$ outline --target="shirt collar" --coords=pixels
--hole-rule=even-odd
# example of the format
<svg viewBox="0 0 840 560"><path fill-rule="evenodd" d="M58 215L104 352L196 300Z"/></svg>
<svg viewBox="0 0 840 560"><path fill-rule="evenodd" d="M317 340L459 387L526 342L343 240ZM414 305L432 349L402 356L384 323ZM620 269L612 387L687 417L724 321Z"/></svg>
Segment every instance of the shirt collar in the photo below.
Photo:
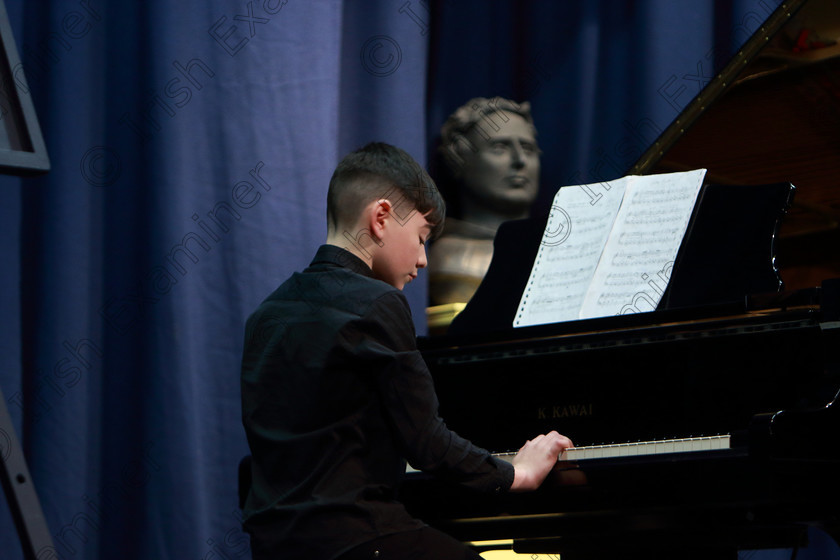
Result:
<svg viewBox="0 0 840 560"><path fill-rule="evenodd" d="M319 247L310 265L313 266L320 264L330 264L350 269L354 272L373 278L374 278L372 270L365 262L355 255L347 250L337 246L325 244Z"/></svg>

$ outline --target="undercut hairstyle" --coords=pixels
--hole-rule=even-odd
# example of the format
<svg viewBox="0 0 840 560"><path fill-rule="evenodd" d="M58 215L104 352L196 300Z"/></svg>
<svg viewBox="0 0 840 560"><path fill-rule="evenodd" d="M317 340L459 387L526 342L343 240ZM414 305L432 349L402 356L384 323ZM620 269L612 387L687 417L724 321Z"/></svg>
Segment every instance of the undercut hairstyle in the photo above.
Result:
<svg viewBox="0 0 840 560"><path fill-rule="evenodd" d="M331 231L356 224L365 208L373 201L387 199L391 201L393 215L400 221L409 218L412 212L419 211L432 227L429 240L436 238L442 229L446 211L444 201L431 177L410 155L400 148L380 142L368 144L344 157L335 169L329 184L327 199L327 221Z"/></svg>

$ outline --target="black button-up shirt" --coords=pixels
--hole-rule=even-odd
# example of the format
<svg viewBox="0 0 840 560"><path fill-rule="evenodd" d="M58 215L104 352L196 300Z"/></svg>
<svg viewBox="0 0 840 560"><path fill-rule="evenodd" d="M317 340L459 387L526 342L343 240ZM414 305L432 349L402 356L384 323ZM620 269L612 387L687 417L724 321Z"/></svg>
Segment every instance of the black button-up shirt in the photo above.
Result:
<svg viewBox="0 0 840 560"><path fill-rule="evenodd" d="M245 506L245 524L251 535L255 556L261 550L276 550L285 558L333 558L348 549L379 536L422 527L394 498L407 459L413 466L485 491L508 490L513 482L513 468L449 430L437 413L438 404L430 374L418 350L408 303L401 291L373 277L370 268L354 255L335 246L322 245L308 269L293 275L263 302L247 321L242 369L243 420L252 454L253 484Z"/></svg>

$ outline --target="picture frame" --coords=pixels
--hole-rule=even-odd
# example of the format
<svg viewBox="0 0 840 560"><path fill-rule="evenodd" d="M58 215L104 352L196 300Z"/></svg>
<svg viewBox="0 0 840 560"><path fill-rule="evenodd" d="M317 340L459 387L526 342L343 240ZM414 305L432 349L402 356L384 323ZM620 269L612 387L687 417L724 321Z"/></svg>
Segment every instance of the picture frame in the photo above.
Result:
<svg viewBox="0 0 840 560"><path fill-rule="evenodd" d="M43 174L50 170L50 162L24 72L24 68L19 56L4 1L0 1L0 173L9 175L28 176Z"/></svg>

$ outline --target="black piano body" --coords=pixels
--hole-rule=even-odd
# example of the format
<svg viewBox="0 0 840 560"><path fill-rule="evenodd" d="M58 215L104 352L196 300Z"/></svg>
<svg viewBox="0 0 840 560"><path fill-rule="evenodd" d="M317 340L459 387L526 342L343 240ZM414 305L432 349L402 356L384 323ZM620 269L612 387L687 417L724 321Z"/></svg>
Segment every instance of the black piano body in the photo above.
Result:
<svg viewBox="0 0 840 560"><path fill-rule="evenodd" d="M595 445L612 442L649 440L730 433L747 429L754 415L782 410L816 408L830 403L840 386L836 362L840 343L836 321L826 321L818 304L783 297L777 308L766 307L726 314L727 306L584 321L552 328L532 327L517 333L521 338L494 341L491 335L479 344L440 339L424 344L424 356L433 374L444 417L451 428L487 448L499 452L518 449L528 437L555 429L572 436L577 445ZM821 291L797 295L804 299L816 298ZM571 332L561 327L583 327Z"/></svg>
<svg viewBox="0 0 840 560"><path fill-rule="evenodd" d="M814 289L785 291L775 264L777 231L796 189L789 183L740 187L705 185L656 311L513 329L512 322L545 223L544 219L507 223L498 232L491 267L476 295L452 326L452 334L421 339L419 344L436 384L441 414L452 429L493 452L515 451L532 436L554 429L571 437L577 446L728 435L731 447L712 451L598 459L559 464L542 489L532 495L479 496L420 474L409 475L402 497L416 515L466 541L512 539L518 551L561 553L567 558L686 556L692 553L730 557L737 549L801 545L804 527L816 526L839 535L840 505L840 405L831 405L840 387L840 281L830 279Z"/></svg>
<svg viewBox="0 0 840 560"><path fill-rule="evenodd" d="M809 525L840 537L840 405L831 405L840 387L840 313L837 302L839 281L831 280L812 290L784 291L774 264L775 232L793 193L790 185L769 185L732 190L707 186L674 267L671 282L657 311L514 329L510 327L517 298L496 291L505 286L520 294L527 277L507 261L522 257L521 233L539 231L533 223L513 224L497 236L497 260L452 335L420 339L421 350L434 378L442 415L453 430L494 452L513 451L534 435L557 429L581 446L728 434L732 447L713 451L602 459L559 464L542 489L532 495L480 496L420 474L409 475L402 497L416 515L465 541L511 539L519 552L561 553L564 558L731 556L739 549L799 546ZM708 227L721 224L721 213L741 213L753 197L776 202L738 222L745 232L727 221L727 244ZM492 320L476 303L488 305L504 321Z"/></svg>
<svg viewBox="0 0 840 560"><path fill-rule="evenodd" d="M571 437L578 446L729 434L731 448L711 451L589 460L558 465L542 489L532 495L480 496L416 473L407 478L402 498L416 515L466 541L510 539L518 552L560 553L566 558L709 556L730 557L740 548L794 547L802 543L804 527L815 526L840 536L840 405L831 406L840 387L840 315L837 279L810 290L785 291L775 264L777 232L795 190L790 183L739 187L704 186L660 303L656 311L513 329L513 318L545 221L510 222L498 231L491 269L471 302L452 325L453 334L420 339L420 346L434 379L442 415L452 429L493 452L514 451L532 436L554 429Z"/></svg>

